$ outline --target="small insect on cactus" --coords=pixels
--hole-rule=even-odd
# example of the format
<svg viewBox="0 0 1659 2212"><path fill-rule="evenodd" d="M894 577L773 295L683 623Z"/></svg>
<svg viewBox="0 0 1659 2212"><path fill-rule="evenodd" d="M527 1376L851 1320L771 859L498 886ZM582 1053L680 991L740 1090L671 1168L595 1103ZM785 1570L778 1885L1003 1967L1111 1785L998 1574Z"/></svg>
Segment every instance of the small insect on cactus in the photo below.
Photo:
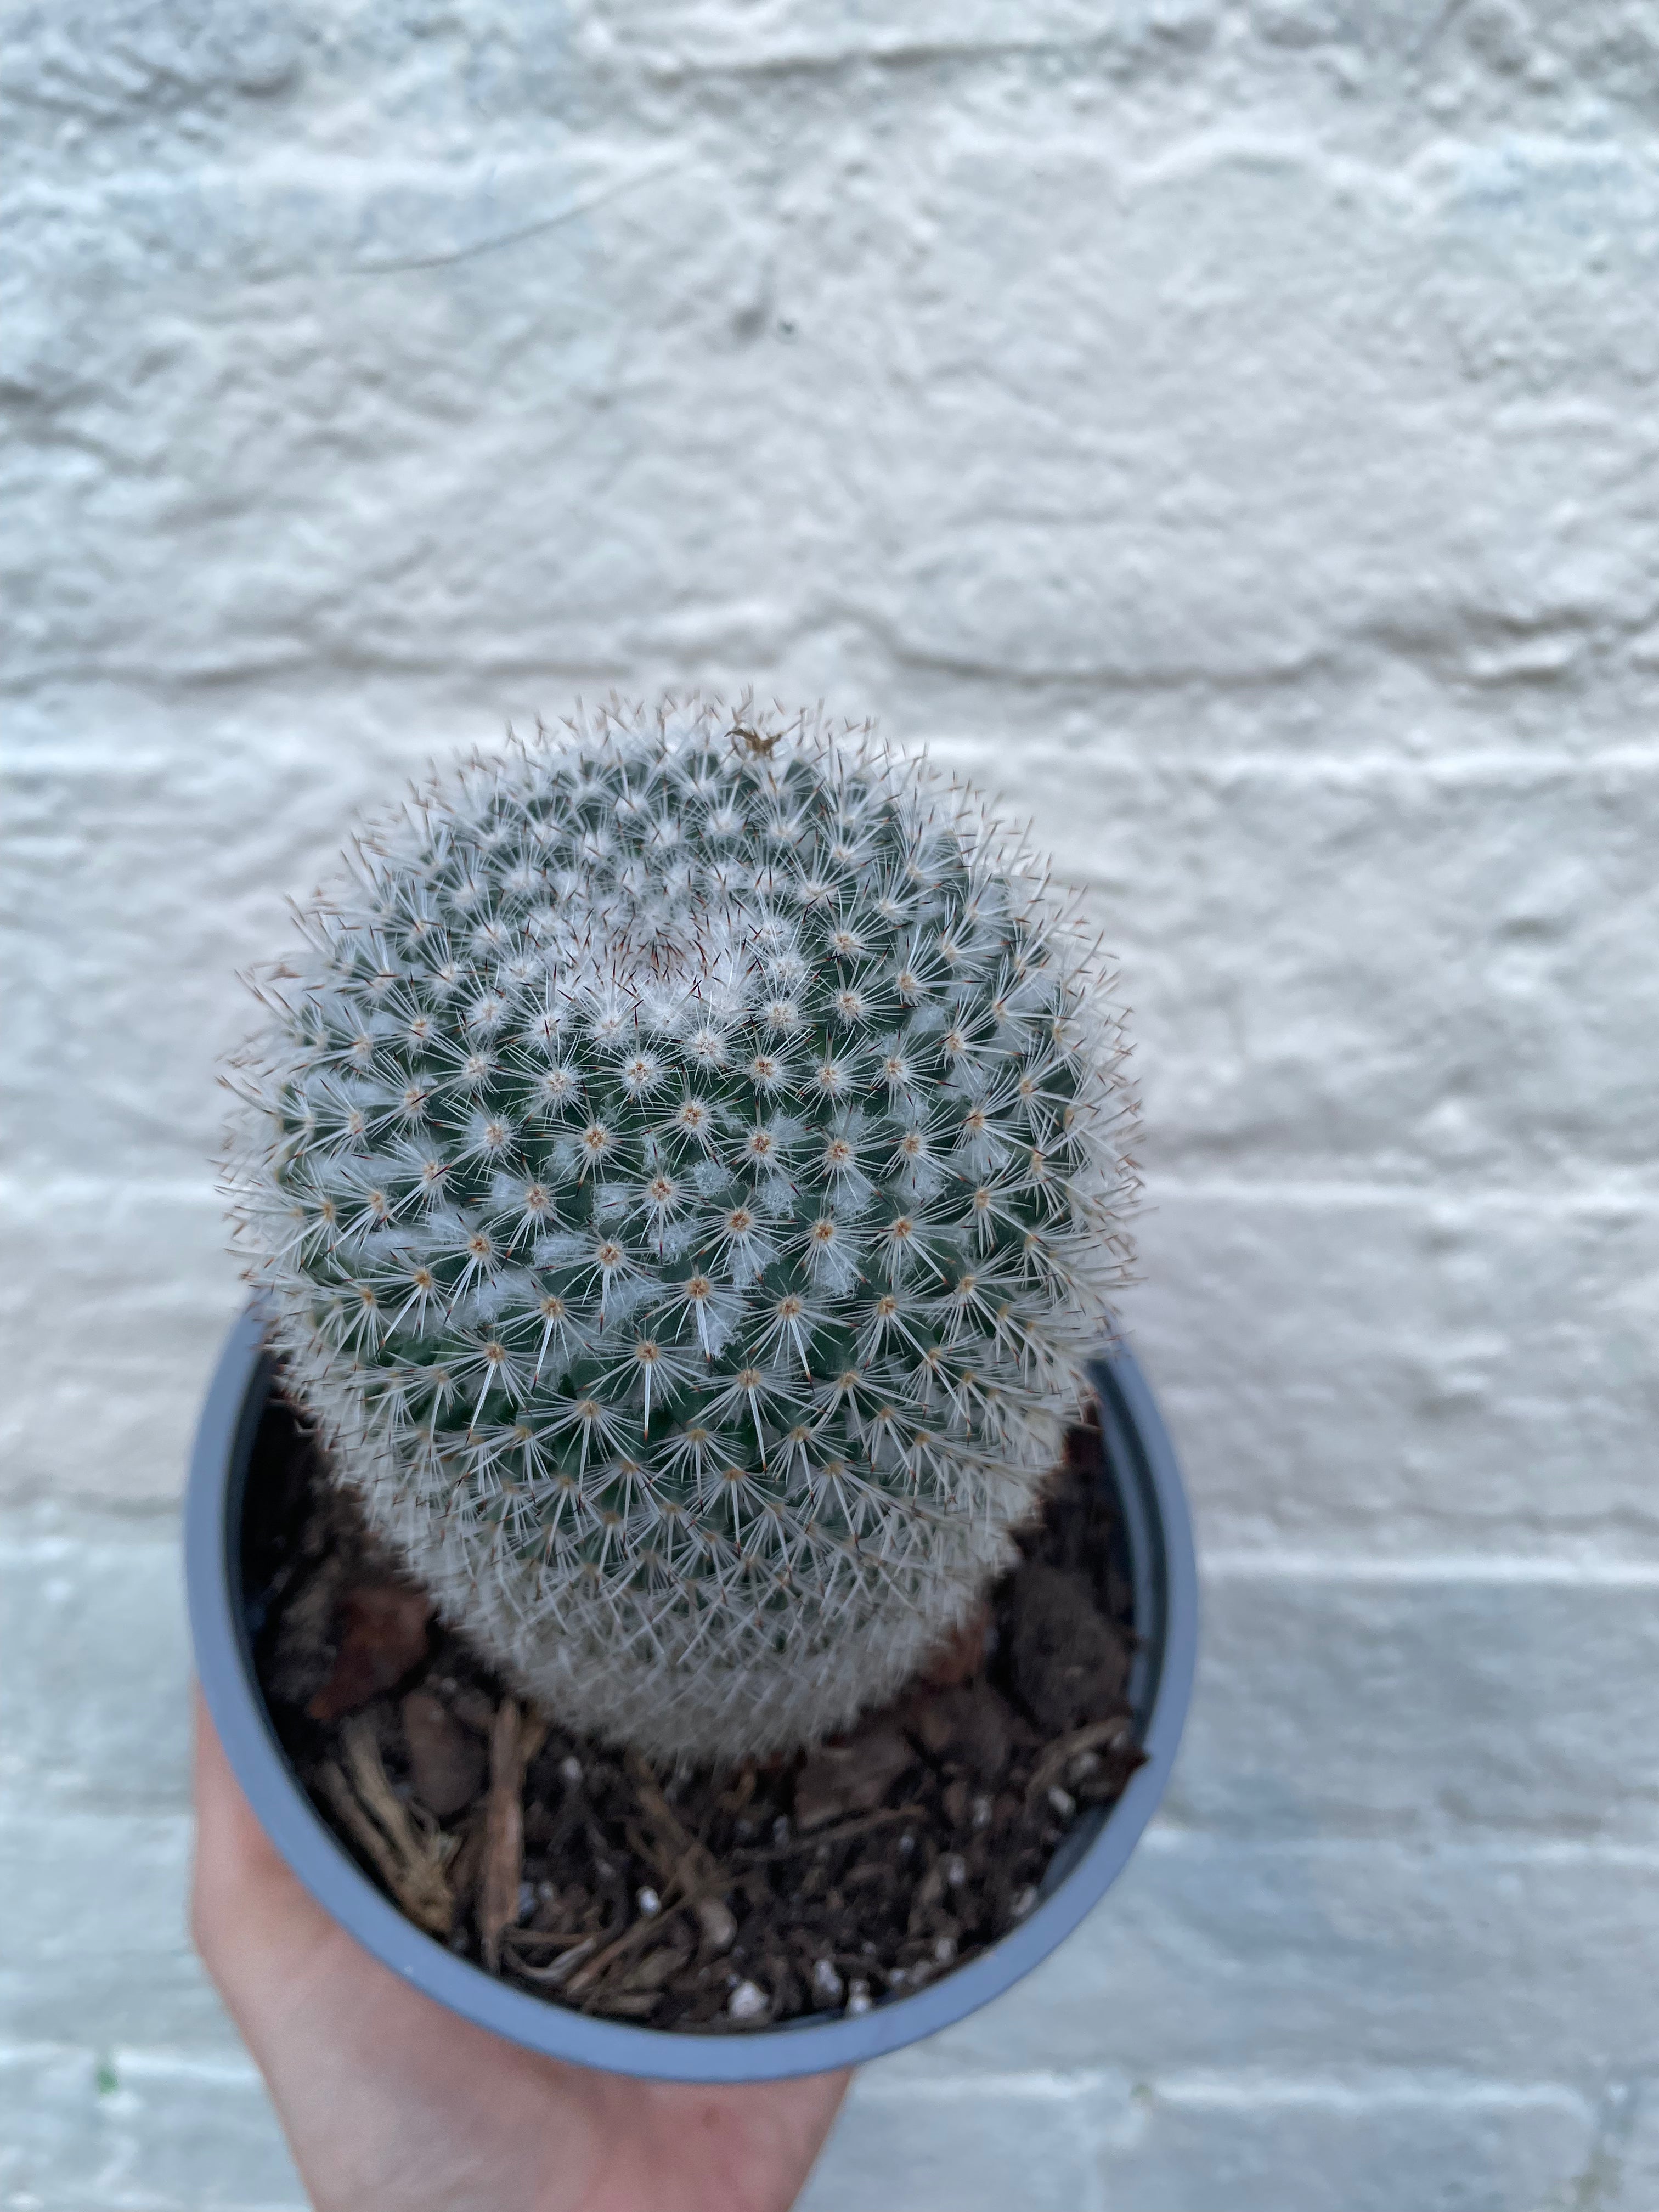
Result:
<svg viewBox="0 0 1659 2212"><path fill-rule="evenodd" d="M808 1743L893 1693L980 1598L1033 1505L1124 1269L1129 1099L1092 950L1039 872L965 798L855 732L691 702L581 719L435 782L355 843L343 878L300 915L305 952L259 982L270 1019L232 1079L242 1098L228 1174L240 1239L294 1378L347 1481L453 1624L565 1722L666 1759L732 1759Z"/></svg>

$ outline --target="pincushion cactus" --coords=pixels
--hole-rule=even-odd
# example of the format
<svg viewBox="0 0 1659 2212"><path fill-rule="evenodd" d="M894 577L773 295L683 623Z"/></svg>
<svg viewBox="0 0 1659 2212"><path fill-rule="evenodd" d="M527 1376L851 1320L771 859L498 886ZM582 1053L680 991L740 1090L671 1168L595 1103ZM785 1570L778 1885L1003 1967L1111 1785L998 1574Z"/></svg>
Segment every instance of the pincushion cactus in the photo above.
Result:
<svg viewBox="0 0 1659 2212"><path fill-rule="evenodd" d="M304 952L258 981L269 1019L232 1076L241 1099L227 1172L240 1244L300 1394L374 1525L479 1649L567 1722L665 1759L732 1759L809 1743L894 1692L978 1600L1033 1506L1125 1262L1129 1101L1095 951L1036 868L964 796L853 731L693 701L586 717L438 780L355 842L343 877L300 915Z"/></svg>

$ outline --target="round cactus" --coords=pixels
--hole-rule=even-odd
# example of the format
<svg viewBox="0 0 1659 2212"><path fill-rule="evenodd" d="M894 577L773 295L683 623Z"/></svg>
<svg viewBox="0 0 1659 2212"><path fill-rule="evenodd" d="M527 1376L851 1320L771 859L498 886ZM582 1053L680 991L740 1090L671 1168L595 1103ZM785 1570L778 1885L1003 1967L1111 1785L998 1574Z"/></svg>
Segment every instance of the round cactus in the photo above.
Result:
<svg viewBox="0 0 1659 2212"><path fill-rule="evenodd" d="M663 1758L734 1758L810 1742L894 1692L981 1596L1034 1504L1125 1267L1130 1101L1094 951L1040 872L959 793L850 730L692 701L585 717L437 781L355 842L344 877L300 915L305 952L258 982L270 1018L232 1077L241 1097L227 1175L240 1242L299 1392L374 1524L477 1647L567 1721Z"/></svg>

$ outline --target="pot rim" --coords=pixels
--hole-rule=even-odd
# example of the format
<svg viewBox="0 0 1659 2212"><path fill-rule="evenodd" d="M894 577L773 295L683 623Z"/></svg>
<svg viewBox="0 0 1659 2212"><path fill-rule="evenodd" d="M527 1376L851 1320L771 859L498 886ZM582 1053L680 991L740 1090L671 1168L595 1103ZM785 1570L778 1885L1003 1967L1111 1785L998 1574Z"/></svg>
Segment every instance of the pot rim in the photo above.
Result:
<svg viewBox="0 0 1659 2212"><path fill-rule="evenodd" d="M416 1928L363 1873L316 1812L279 1745L255 1675L241 1602L240 1553L241 1492L272 1374L262 1310L256 1299L231 1328L210 1385L194 1443L185 1509L185 1583L197 1669L209 1711L238 1780L270 1840L313 1899L374 1956L417 1989L473 2022L548 2057L641 2078L720 2084L781 2079L861 2063L915 2042L963 2019L1030 1972L1073 1931L1121 1871L1166 1789L1190 1700L1197 1645L1197 1582L1190 1517L1176 1457L1149 1388L1121 1339L1091 1366L1133 1571L1139 1648L1128 1688L1145 1760L1113 1806L1081 1821L1054 1852L1032 1911L976 1958L910 1994L879 2001L859 2016L808 2017L770 2028L724 2034L656 2029L582 2015L501 1983Z"/></svg>

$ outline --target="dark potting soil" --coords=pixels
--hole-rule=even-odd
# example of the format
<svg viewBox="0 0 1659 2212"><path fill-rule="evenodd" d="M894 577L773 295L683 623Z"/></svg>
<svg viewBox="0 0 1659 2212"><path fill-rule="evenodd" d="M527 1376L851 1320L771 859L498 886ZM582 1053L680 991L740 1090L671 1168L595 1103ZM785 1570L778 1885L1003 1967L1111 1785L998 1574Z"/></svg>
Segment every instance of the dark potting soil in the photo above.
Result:
<svg viewBox="0 0 1659 2212"><path fill-rule="evenodd" d="M1112 1803L1139 1763L1124 1693L1134 1645L1131 1601L1094 1428L1073 1428L1017 1564L994 1587L981 1611L897 1700L821 1749L780 1760L680 1773L562 1728L556 1715L523 1703L378 1548L290 1407L273 1396L258 1435L244 1507L243 1571L258 1674L280 1739L320 1814L411 1920L456 1952L519 1987L576 2010L665 2029L727 2030L848 2010L915 1990L984 1950L1029 1911L1050 1857L1083 1808Z"/></svg>

